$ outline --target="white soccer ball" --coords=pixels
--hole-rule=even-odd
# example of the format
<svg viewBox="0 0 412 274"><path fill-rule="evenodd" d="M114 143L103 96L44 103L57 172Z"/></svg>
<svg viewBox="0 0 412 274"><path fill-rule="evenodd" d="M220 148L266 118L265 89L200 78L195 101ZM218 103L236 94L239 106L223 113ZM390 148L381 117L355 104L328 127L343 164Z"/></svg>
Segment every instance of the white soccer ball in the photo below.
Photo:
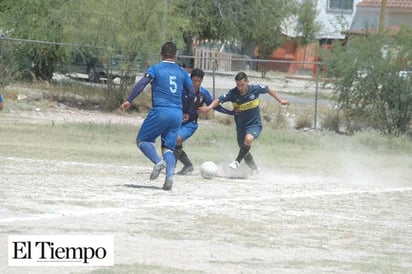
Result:
<svg viewBox="0 0 412 274"><path fill-rule="evenodd" d="M205 161L207 162L203 162L200 167L200 173L202 177L206 179L210 179L216 176L217 176L218 167L217 166L214 162L210 161Z"/></svg>

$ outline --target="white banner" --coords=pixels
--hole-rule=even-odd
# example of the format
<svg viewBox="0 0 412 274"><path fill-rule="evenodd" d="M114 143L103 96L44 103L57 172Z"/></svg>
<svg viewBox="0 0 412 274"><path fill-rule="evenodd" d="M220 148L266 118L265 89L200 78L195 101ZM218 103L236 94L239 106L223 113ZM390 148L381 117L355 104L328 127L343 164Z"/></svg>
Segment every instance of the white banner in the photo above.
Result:
<svg viewBox="0 0 412 274"><path fill-rule="evenodd" d="M8 235L8 262L9 266L114 266L114 240L112 235Z"/></svg>

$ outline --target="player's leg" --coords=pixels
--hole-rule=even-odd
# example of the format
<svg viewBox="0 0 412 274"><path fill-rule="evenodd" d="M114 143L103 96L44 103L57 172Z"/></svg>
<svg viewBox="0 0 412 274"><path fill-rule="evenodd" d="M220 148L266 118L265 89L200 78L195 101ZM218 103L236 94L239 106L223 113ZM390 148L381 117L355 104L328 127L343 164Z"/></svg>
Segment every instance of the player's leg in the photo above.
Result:
<svg viewBox="0 0 412 274"><path fill-rule="evenodd" d="M161 163L161 159L157 152L155 145L156 138L161 134L157 118L157 113L156 109L152 109L144 120L136 138L136 142L138 147L142 152L149 160L155 164Z"/></svg>
<svg viewBox="0 0 412 274"><path fill-rule="evenodd" d="M253 126L255 127L250 127L246 129L244 133L242 132L238 132L237 139L238 144L240 149L236 158L229 166L233 169L237 169L239 166L241 162L245 157L246 155L250 154L250 149L252 144L255 139L259 136L262 129L261 126ZM246 163L249 165L252 161L254 164L253 158L252 156L252 158L248 158Z"/></svg>
<svg viewBox="0 0 412 274"><path fill-rule="evenodd" d="M179 135L175 151L175 156L177 160L183 163L183 167L177 174L181 175L185 175L190 173L194 170L193 165L187 154L183 149L182 143L192 136L195 132L197 130L198 126L197 122L193 121L189 122L188 122L181 126L179 130Z"/></svg>
<svg viewBox="0 0 412 274"><path fill-rule="evenodd" d="M166 176L165 181L163 187L164 190L171 190L173 183L173 173L176 160L174 156L173 151L167 148L162 148L163 157L164 161L166 164Z"/></svg>
<svg viewBox="0 0 412 274"><path fill-rule="evenodd" d="M248 155L251 146L246 144L251 144L253 141L253 136L249 134L246 134L244 139L245 141L239 145L240 148L237 156L235 160L230 165L231 168L233 169L237 169L244 158L247 153Z"/></svg>
<svg viewBox="0 0 412 274"><path fill-rule="evenodd" d="M248 167L252 169L252 174L256 174L259 173L259 169L255 162L253 157L250 151L248 151L250 152L246 154L244 158L245 162L248 166Z"/></svg>
<svg viewBox="0 0 412 274"><path fill-rule="evenodd" d="M181 111L176 111L172 109L172 110L168 112L166 118L164 115L163 117L168 126L165 129L161 136L162 140L161 142L162 146L162 150L163 158L166 164L166 173L165 182L163 186L163 190L171 190L173 183L173 176L174 170L176 163L176 159L173 152L176 146L176 142L179 130L183 116Z"/></svg>

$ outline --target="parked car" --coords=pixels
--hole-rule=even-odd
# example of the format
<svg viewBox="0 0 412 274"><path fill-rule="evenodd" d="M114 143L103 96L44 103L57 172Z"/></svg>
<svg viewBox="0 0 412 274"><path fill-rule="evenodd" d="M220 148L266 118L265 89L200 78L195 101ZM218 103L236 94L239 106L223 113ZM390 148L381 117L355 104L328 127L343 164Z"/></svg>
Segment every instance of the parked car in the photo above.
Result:
<svg viewBox="0 0 412 274"><path fill-rule="evenodd" d="M98 59L97 55L87 52L80 51L76 51L71 53L64 63L57 67L56 71L66 74L71 78L82 79L86 80L90 82L95 83L99 82L101 78L106 78L107 76L105 68L103 62Z"/></svg>
<svg viewBox="0 0 412 274"><path fill-rule="evenodd" d="M104 64L105 70L107 75L111 75L113 79L114 78L132 78L134 79L137 73L144 71L145 67L144 64L143 57L135 53L131 53L125 54L118 53L112 56L104 58Z"/></svg>
<svg viewBox="0 0 412 274"><path fill-rule="evenodd" d="M404 70L400 71L399 72L399 76L400 78L405 80L409 78L410 77L412 77L412 66L410 66L410 67Z"/></svg>

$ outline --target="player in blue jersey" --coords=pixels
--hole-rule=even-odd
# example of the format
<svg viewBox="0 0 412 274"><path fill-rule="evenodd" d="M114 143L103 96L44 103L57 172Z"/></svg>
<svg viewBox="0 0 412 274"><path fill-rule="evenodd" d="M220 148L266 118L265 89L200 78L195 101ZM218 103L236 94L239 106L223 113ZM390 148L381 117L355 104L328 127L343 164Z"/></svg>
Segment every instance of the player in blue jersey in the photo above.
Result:
<svg viewBox="0 0 412 274"><path fill-rule="evenodd" d="M164 168L166 168L166 175L163 190L171 190L173 183L173 173L176 161L173 151L176 145L177 133L183 120L187 118L187 114L182 114L190 108L194 97L194 88L188 73L175 62L177 49L173 42L167 42L162 46L161 53L162 61L148 68L145 74L135 85L128 99L121 106L122 111L126 110L130 107L131 103L144 89L147 84L151 83L152 91L152 107L141 126L136 139L137 146L148 159L154 163L154 167L150 176L150 180L156 179ZM158 154L156 150L155 141L160 135L161 143L162 159ZM185 102L189 104L184 109ZM188 97L187 101L184 100Z"/></svg>
<svg viewBox="0 0 412 274"><path fill-rule="evenodd" d="M233 109L235 113L234 117L236 126L237 136L237 142L240 149L236 158L229 166L233 169L237 169L244 158L246 164L251 168L254 173L258 172L258 168L253 159L250 149L253 142L260 134L262 130L262 125L259 104L259 95L267 93L281 104L284 105L289 105L288 100L281 99L275 90L266 86L256 85L249 85L248 76L243 72L239 72L235 77L236 87L229 90L217 98L208 106L200 107L199 112L205 113L222 103L230 101L233 105Z"/></svg>
<svg viewBox="0 0 412 274"><path fill-rule="evenodd" d="M4 107L4 104L2 95L0 93L0 109L1 111Z"/></svg>
<svg viewBox="0 0 412 274"><path fill-rule="evenodd" d="M189 116L188 120L183 123L178 132L178 137L176 147L174 154L177 161L183 162L183 168L176 174L182 175L190 174L193 170L193 165L186 153L183 149L182 143L192 136L198 128L198 108L204 105L204 104L208 105L212 103L213 99L208 90L201 86L204 76L204 71L198 68L194 68L191 72L190 77L193 83L195 90L195 95L194 102L191 109L188 111ZM215 109L222 113L229 114L233 115L233 111L228 110L220 105Z"/></svg>

